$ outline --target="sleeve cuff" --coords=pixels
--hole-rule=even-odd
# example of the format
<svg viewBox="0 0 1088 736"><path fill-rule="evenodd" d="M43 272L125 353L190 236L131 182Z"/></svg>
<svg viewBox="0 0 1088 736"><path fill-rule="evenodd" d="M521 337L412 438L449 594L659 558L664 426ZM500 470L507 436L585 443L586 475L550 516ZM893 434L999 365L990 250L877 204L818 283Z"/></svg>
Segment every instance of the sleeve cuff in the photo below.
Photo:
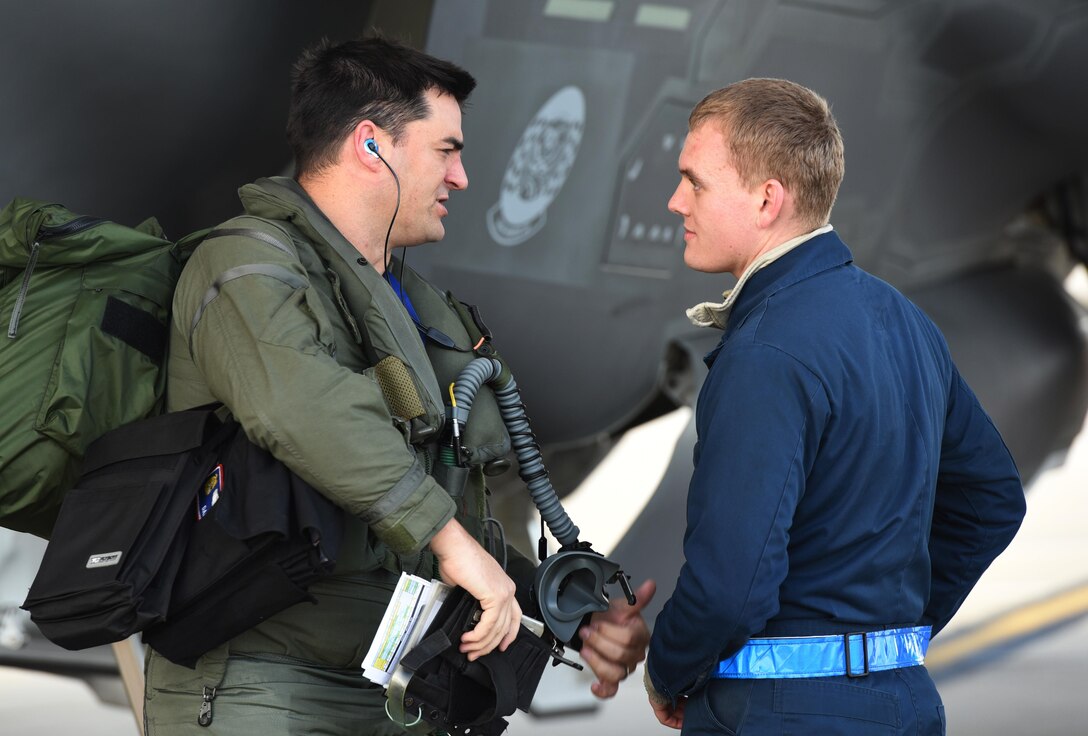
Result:
<svg viewBox="0 0 1088 736"><path fill-rule="evenodd" d="M671 700L657 690L653 683L650 672L649 662L648 659L644 670L644 685L650 702L658 706L666 707L672 705Z"/></svg>
<svg viewBox="0 0 1088 736"><path fill-rule="evenodd" d="M368 520L372 531L395 553L404 555L418 553L431 539L455 515L456 506L453 500L440 485L429 476L424 475L419 484L406 502L399 505L395 512L374 520Z"/></svg>

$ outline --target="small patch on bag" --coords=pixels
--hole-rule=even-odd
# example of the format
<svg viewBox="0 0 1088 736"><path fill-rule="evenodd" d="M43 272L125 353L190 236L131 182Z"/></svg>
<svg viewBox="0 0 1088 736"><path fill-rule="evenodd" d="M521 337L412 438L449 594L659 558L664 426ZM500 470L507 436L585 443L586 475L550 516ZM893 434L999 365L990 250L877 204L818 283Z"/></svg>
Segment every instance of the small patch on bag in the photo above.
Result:
<svg viewBox="0 0 1088 736"><path fill-rule="evenodd" d="M94 554L89 557L85 567L88 569L98 568L116 565L119 563L123 553L122 551L114 551L116 552Z"/></svg>
<svg viewBox="0 0 1088 736"><path fill-rule="evenodd" d="M223 487L224 475L224 470L222 464L218 464L205 481L202 489L198 495L196 508L197 520L201 520L208 513L218 500Z"/></svg>

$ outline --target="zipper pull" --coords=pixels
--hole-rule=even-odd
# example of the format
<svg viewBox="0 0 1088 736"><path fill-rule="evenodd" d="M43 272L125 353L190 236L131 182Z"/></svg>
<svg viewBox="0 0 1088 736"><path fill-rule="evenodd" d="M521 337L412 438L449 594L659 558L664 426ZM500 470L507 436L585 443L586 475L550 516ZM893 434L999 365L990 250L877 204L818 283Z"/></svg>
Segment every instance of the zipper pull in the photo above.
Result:
<svg viewBox="0 0 1088 736"><path fill-rule="evenodd" d="M216 688L212 687L204 686L203 691L203 698L198 717L198 724L203 727L209 727L213 720L212 707L212 702L216 695Z"/></svg>
<svg viewBox="0 0 1088 736"><path fill-rule="evenodd" d="M30 252L27 265L19 292L13 308L7 334L8 338L14 339L17 334L19 323L28 293L30 280L32 274L35 268L40 249L40 242L36 241L31 245Z"/></svg>

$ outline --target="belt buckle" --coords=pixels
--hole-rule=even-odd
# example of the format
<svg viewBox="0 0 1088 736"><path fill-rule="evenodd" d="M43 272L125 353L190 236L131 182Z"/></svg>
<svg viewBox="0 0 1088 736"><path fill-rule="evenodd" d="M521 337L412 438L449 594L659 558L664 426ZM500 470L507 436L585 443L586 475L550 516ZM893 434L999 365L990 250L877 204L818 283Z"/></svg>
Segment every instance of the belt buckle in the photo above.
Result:
<svg viewBox="0 0 1088 736"><path fill-rule="evenodd" d="M861 678L869 675L870 671L869 667L867 641L867 636L866 632L845 633L843 636L845 656L845 673L848 678ZM861 636L864 669L858 674L854 674L852 670L850 638L857 636Z"/></svg>

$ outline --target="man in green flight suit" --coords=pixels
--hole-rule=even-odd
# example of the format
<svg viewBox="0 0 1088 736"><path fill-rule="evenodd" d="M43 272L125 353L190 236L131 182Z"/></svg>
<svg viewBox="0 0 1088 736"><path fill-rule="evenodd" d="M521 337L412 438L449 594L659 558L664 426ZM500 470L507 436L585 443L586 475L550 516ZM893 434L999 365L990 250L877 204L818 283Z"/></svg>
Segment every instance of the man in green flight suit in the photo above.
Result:
<svg viewBox="0 0 1088 736"><path fill-rule="evenodd" d="M194 670L177 665L149 649L146 665L145 721L148 734L400 734L405 730L386 716L383 692L364 678L359 669L400 572L440 577L467 590L483 607L480 622L459 645L471 660L512 643L523 613L514 581L530 577L532 564L518 557L504 570L482 546L485 508L482 465L505 455L510 444L493 396L481 390L464 437L471 470L463 491L451 495L428 471L435 466L435 439L443 420L443 390L472 356L473 338L453 299L389 259L388 250L441 240L449 193L468 186L462 160L461 108L476 81L457 66L387 40L371 39L312 48L296 63L287 133L295 155L296 177L262 179L239 190L245 213L223 224L190 257L174 295L167 408L179 410L220 400L232 412L250 438L347 511L347 526L336 571L309 589L318 603L294 605L201 657ZM649 633L638 611L653 594L652 581L639 588L639 606L616 604L583 629L583 656L598 678L591 689L608 698L644 655ZM380 371L391 359L411 380L408 395L392 395ZM463 348L454 351L423 335L428 331Z"/></svg>

